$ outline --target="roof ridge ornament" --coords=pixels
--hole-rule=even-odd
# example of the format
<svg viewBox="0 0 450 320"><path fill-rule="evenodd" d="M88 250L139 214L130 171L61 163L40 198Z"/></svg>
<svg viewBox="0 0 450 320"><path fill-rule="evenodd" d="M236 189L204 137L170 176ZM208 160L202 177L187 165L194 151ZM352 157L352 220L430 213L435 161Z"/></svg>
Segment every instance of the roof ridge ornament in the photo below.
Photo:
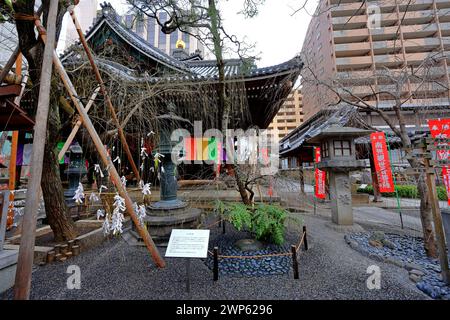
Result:
<svg viewBox="0 0 450 320"><path fill-rule="evenodd" d="M106 16L107 17L111 17L117 20L117 14L115 10L111 4L111 3L104 1L106 2L101 3L100 6L102 11L102 15Z"/></svg>

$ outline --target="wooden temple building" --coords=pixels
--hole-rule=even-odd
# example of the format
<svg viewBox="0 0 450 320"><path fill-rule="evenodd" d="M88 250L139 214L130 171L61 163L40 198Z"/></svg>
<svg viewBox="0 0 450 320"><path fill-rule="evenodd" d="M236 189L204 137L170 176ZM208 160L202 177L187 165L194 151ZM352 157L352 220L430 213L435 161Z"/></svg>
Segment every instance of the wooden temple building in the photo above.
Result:
<svg viewBox="0 0 450 320"><path fill-rule="evenodd" d="M188 54L181 48L176 48L171 56L153 46L123 25L111 4L104 3L94 24L86 33L85 37L95 56L95 62L105 78L125 84L133 91L149 88L158 94L149 95L144 103L152 104L156 113L149 114L141 111L140 117L149 118L171 112L191 122L202 121L203 130L214 128L220 129L221 117L218 94L219 80L217 64L216 60L205 60L198 54ZM259 128L266 129L291 91L303 65L298 56L290 60L275 66L259 68L255 65L254 60L229 59L225 60L225 85L231 106L230 128L235 129ZM86 58L80 44L76 43L63 53L61 60L67 70L75 70L70 73L75 85L89 75L80 71L86 62ZM142 131L161 131L156 127L135 127L124 127L130 147L138 162ZM93 86L82 93L85 88L77 88L79 94L87 97L95 88L95 80ZM115 95L120 96L118 92L110 92ZM95 108L101 108L100 102ZM136 118L137 123L143 118Z"/></svg>

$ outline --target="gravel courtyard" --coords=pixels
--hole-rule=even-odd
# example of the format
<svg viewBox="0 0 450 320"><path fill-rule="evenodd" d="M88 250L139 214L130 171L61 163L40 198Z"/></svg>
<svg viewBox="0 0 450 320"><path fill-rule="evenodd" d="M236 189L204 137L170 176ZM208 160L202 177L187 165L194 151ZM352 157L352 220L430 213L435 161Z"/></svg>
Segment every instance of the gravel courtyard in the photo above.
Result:
<svg viewBox="0 0 450 320"><path fill-rule="evenodd" d="M167 259L167 268L159 270L154 266L146 249L142 247L131 246L121 239L108 240L98 247L62 263L54 263L36 268L33 274L31 295L31 299L212 299L400 299L429 299L426 295L419 291L409 279L407 271L394 265L374 261L353 250L345 243L344 235L328 227L329 218L307 215L301 215L308 229L308 238L310 249L306 252L301 252L299 259L300 280L293 280L292 268L288 274L262 277L241 277L221 275L218 282L212 282L212 273L202 260L194 259L191 263L191 294L185 293L185 264L183 259ZM381 268L381 289L368 290L366 281L369 276L366 272L367 267L375 264ZM81 272L81 289L68 290L66 286L67 278L71 275L66 273L68 265L79 265ZM7 300L12 298L12 289L0 297Z"/></svg>

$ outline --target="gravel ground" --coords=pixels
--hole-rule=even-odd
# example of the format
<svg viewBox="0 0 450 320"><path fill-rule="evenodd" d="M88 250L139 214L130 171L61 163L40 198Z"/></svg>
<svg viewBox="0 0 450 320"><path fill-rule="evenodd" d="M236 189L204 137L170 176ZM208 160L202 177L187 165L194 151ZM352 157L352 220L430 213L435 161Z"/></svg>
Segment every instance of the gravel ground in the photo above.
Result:
<svg viewBox="0 0 450 320"><path fill-rule="evenodd" d="M301 253L299 258L300 280L293 280L292 270L284 275L261 277L235 277L227 275L221 276L217 282L212 282L212 273L202 260L194 259L191 263L191 294L185 293L185 264L183 259L167 259L167 268L159 270L154 266L149 255L144 247L131 246L121 239L108 240L98 247L62 263L55 263L36 268L33 274L31 299L220 299L387 299L427 299L428 297L418 290L408 278L408 272L401 268L368 259L349 247L344 240L344 234L336 232L325 225L330 219L308 216L303 216L308 229L310 250ZM367 267L375 264L381 268L381 289L370 290L366 288ZM81 290L69 290L66 286L68 275L66 271L69 265L78 265L81 270ZM12 289L0 297L4 299L12 299Z"/></svg>

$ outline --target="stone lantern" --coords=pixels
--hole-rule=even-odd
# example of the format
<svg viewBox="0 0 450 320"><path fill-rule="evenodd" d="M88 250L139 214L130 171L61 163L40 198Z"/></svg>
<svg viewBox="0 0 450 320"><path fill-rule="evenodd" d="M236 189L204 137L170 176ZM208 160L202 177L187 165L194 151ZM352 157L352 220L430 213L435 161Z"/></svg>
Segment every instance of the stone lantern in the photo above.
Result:
<svg viewBox="0 0 450 320"><path fill-rule="evenodd" d="M64 193L66 200L67 205L68 203L69 208L75 207L75 200L72 199L75 194L76 189L77 189L82 178L87 172L81 146L79 144L75 144L70 146L68 151L70 154L69 158L70 162L67 170L64 170L68 177L69 187Z"/></svg>
<svg viewBox="0 0 450 320"><path fill-rule="evenodd" d="M147 206L147 214L144 220L150 233L157 244L164 245L168 242L172 229L194 228L197 226L201 213L200 209L189 207L187 203L177 198L177 191L178 183L176 177L176 164L172 162L172 150L176 143L170 140L171 133L176 129L182 128L186 128L193 125L189 121L174 114L173 112L174 106L169 106L169 113L157 117L160 129L159 131L160 141L157 150L153 152L154 156L157 152L164 156L159 159L160 181L160 200ZM137 233L133 224L132 235L140 241L140 237Z"/></svg>
<svg viewBox="0 0 450 320"><path fill-rule="evenodd" d="M368 135L374 131L350 127L344 127L334 124L326 129L316 136L306 142L320 146L321 150L321 160L316 167L329 173L329 185L331 205L332 220L335 224L342 225L353 225L353 217L351 191L350 172L360 169L365 168L365 161L356 159L355 139L359 137Z"/></svg>

